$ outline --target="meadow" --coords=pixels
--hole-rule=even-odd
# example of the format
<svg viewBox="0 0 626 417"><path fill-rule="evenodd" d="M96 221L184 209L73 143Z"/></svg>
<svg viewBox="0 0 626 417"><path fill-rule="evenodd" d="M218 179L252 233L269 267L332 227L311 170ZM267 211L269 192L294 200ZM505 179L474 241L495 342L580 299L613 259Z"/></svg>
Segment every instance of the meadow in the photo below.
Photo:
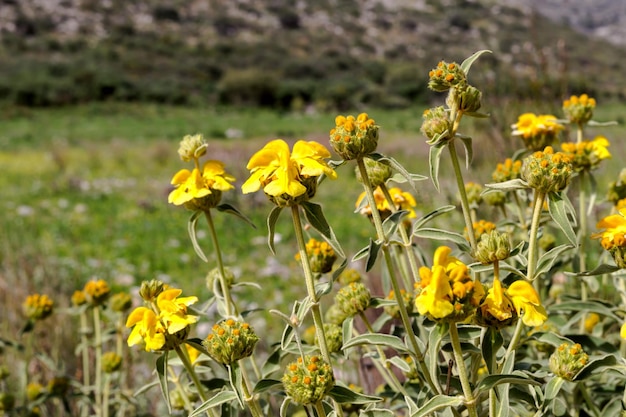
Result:
<svg viewBox="0 0 626 417"><path fill-rule="evenodd" d="M291 142L302 138L328 144L328 131L334 127L335 114L314 112L293 113L254 109L186 107L146 104L99 103L73 107L42 109L7 107L0 112L0 187L2 191L0 225L0 296L3 307L0 335L8 352L24 324L20 306L29 293L46 293L54 299L60 315L71 306L70 295L93 279L105 279L115 291L129 291L138 305L137 291L143 281L158 279L205 300L213 293L206 285L206 275L214 260L209 233L199 226L198 241L209 258L209 266L197 257L192 249L186 223L192 212L167 203L171 178L181 165L176 150L184 135L202 133L208 141L208 158L222 160L228 171L236 177L236 192L224 193L223 201L236 207L255 225L256 229L223 212L214 217L225 262L240 279L255 282L261 287L238 287L237 297L248 310L262 309L255 321L258 333L269 334L268 340L278 340L284 327L273 323L267 310L289 311L294 300L306 296L293 243L295 233L286 218L276 224L276 257L267 248L266 218L272 207L263 195L242 195L238 188L249 175L244 164L265 142L279 137ZM520 145L511 134L510 124L524 111L559 111L560 103L498 103L492 107L485 99L484 112L492 112L493 119L471 119L462 132L474 137L474 160L465 180L487 183L496 163L511 155ZM339 181L326 180L316 196L350 260L363 246L373 231L369 219L352 212L362 187L356 180L353 166L338 167ZM420 131L424 108L415 107L399 110L365 109L380 127L379 153L393 155L409 172L429 176L429 146ZM622 103L600 103L594 115L594 120L618 120L619 125L602 127L602 134L610 139L612 158L595 175L598 186L595 216L607 215L609 207L604 200L608 183L616 179L623 165L626 106ZM63 340L77 342L78 334L69 326L37 327L36 338L70 374L77 372L73 351L64 351ZM450 179L443 179L438 193L429 180L416 183L417 217L458 200L456 185ZM449 216L433 220L432 225L463 233L464 225L460 207ZM444 241L415 239L424 253L430 253ZM496 208L480 207L480 218L496 218ZM136 351L131 356L139 363L151 358ZM261 343L260 351L270 352L272 346ZM443 174L451 170L446 161L441 167ZM609 288L599 292L611 297ZM363 268L358 261L349 267ZM595 222L588 227L595 232Z"/></svg>

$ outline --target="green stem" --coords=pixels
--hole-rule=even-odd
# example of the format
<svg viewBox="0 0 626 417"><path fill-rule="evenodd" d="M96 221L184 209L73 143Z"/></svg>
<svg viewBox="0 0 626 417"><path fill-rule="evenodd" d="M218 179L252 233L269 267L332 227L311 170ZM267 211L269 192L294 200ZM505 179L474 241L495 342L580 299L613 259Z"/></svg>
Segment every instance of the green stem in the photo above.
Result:
<svg viewBox="0 0 626 417"><path fill-rule="evenodd" d="M532 282L534 281L536 288L540 294L541 285L539 279L535 279L535 272L537 260L537 253L538 249L537 242L537 237L540 220L546 195L544 192L536 191L535 194L533 206L533 214L531 224L531 228L529 236L528 262L527 273L527 279Z"/></svg>
<svg viewBox="0 0 626 417"><path fill-rule="evenodd" d="M82 310L80 314L80 331L82 360L83 380L83 389L85 390L85 394L89 396L90 384L90 367L88 342L89 342L87 335L89 331L87 315L85 310ZM83 407L81 415L86 416L89 410L89 407Z"/></svg>
<svg viewBox="0 0 626 417"><path fill-rule="evenodd" d="M382 249L390 280L395 294L402 322L411 345L419 367L427 383L433 392L438 394L442 392L441 388L436 385L432 380L431 375L425 362L423 354L420 349L403 299L401 295L400 287L394 270L387 239L382 228L382 220L375 201L371 185L363 159L359 157L357 164L372 213L372 217L375 227L378 239L382 244Z"/></svg>
<svg viewBox="0 0 626 417"><path fill-rule="evenodd" d="M579 381L577 386L582 395L585 402L590 409L593 415L597 417L601 417L602 413L598 408L595 403L583 381Z"/></svg>
<svg viewBox="0 0 626 417"><path fill-rule="evenodd" d="M518 195L515 189L512 193L514 199L518 217L521 229L525 231L527 228L526 220L524 214L524 210L522 206Z"/></svg>
<svg viewBox="0 0 626 417"><path fill-rule="evenodd" d="M199 379L191 362L185 350L182 349L180 345L175 347L175 351L179 357L185 369L189 375L197 390L199 395L203 402L207 402L208 398L204 390L204 387Z"/></svg>
<svg viewBox="0 0 626 417"><path fill-rule="evenodd" d="M457 328L455 322L451 322L449 328L449 332L454 354L460 381L461 381L462 388L465 398L465 403L470 417L478 417L476 406L476 399L473 394L469 381L467 373L464 359Z"/></svg>
<svg viewBox="0 0 626 417"><path fill-rule="evenodd" d="M317 401L314 406L315 408L316 414L317 412L318 417L325 417L326 415L323 405L322 401Z"/></svg>
<svg viewBox="0 0 626 417"><path fill-rule="evenodd" d="M103 411L102 406L102 339L101 328L100 307L96 305L93 307L94 325L94 331L95 363L95 389L96 412L97 416L102 416Z"/></svg>
<svg viewBox="0 0 626 417"><path fill-rule="evenodd" d="M586 271L586 243L588 231L588 227L586 209L586 178L585 171L580 171L579 190L579 217L580 225L578 234L579 238L578 242L579 244L578 250L579 256L579 272L582 272ZM580 278L581 301L586 301L588 297L588 290L586 282L584 278ZM579 327L580 332L584 334L585 319L585 315L582 315Z"/></svg>
<svg viewBox="0 0 626 417"><path fill-rule="evenodd" d="M505 353L502 363L497 371L500 373L503 367L504 363L511 354L513 354L519 342L523 328L523 322L521 317L519 317L514 333Z"/></svg>
<svg viewBox="0 0 626 417"><path fill-rule="evenodd" d="M263 417L263 413L259 404L255 397L250 394L249 385L249 379L246 371L243 365L243 360L238 363L241 368L242 374L242 390L244 395L244 399L248 406L253 417Z"/></svg>
<svg viewBox="0 0 626 417"><path fill-rule="evenodd" d="M104 417L108 417L109 413L109 401L111 377L110 374L105 374L104 379L103 395L102 416Z"/></svg>
<svg viewBox="0 0 626 417"><path fill-rule="evenodd" d="M219 274L220 285L222 290L222 295L224 299L225 312L226 316L231 316L233 307L236 311L236 308L232 299L230 291L230 287L227 281L218 238L210 209L204 211L207 220L212 241L214 247Z"/></svg>
<svg viewBox="0 0 626 417"><path fill-rule="evenodd" d="M472 253L475 251L477 245L476 238L473 231L473 225L471 217L471 213L468 200L463 177L458 159L458 156L454 140L449 142L448 147L455 174L458 189L461 199L461 203L465 224L467 229Z"/></svg>
<svg viewBox="0 0 626 417"><path fill-rule="evenodd" d="M174 368L168 367L168 372L170 380L172 381L180 394L186 409L190 414L195 410L190 400L186 390L184 388L180 380L180 375L175 374Z"/></svg>

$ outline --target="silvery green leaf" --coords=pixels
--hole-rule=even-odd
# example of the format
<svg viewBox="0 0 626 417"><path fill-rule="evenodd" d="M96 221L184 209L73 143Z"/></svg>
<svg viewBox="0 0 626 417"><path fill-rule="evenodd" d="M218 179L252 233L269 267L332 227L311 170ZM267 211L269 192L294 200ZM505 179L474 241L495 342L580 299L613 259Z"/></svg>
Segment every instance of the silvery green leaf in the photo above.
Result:
<svg viewBox="0 0 626 417"><path fill-rule="evenodd" d="M467 75L473 63L482 55L486 53L492 53L492 51L488 50L481 50L476 52L461 63L460 67L466 74Z"/></svg>
<svg viewBox="0 0 626 417"><path fill-rule="evenodd" d="M441 156L444 146L443 145L439 146L435 145L430 147L429 152L429 166L431 179L435 188L439 193L440 189L438 176L440 164L440 160Z"/></svg>
<svg viewBox="0 0 626 417"><path fill-rule="evenodd" d="M202 211L198 210L193 213L188 222L188 233L192 242L193 248L196 253L203 261L208 263L208 260L197 240L196 227L198 219L203 213Z"/></svg>
<svg viewBox="0 0 626 417"><path fill-rule="evenodd" d="M566 198L562 192L560 193L551 193L547 196L548 200L548 206L550 215L555 222L563 232L570 243L575 246L577 245L577 239L572 224L574 221L575 216L568 216L569 208L566 202ZM571 208L571 203L569 205Z"/></svg>
<svg viewBox="0 0 626 417"><path fill-rule="evenodd" d="M514 179L508 181L497 183L488 183L483 186L487 189L482 193L485 194L491 190L504 191L511 191L523 189L528 189L530 188L527 182L521 179Z"/></svg>
<svg viewBox="0 0 626 417"><path fill-rule="evenodd" d="M282 208L277 206L272 209L269 215L267 220L268 232L268 244L271 252L274 256L276 254L274 244L275 226L282 209Z"/></svg>

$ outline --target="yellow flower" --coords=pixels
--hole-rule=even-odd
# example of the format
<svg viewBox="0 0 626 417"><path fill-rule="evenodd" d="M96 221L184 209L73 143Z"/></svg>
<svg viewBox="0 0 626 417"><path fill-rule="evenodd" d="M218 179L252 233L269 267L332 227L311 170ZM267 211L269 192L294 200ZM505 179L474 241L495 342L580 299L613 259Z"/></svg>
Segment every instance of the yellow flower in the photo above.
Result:
<svg viewBox="0 0 626 417"><path fill-rule="evenodd" d="M610 215L604 218L597 223L597 228L602 228L607 230L591 235L591 237L595 239L600 238L602 246L607 250L610 250L617 247L626 247L626 208L621 208L618 214Z"/></svg>
<svg viewBox="0 0 626 417"><path fill-rule="evenodd" d="M607 148L610 144L606 138L602 136L598 136L592 141L583 141L579 143L566 143L560 144L564 154L571 158L572 164L575 171L579 172L583 170L592 170L598 167L601 160L611 158L611 155Z"/></svg>
<svg viewBox="0 0 626 417"><path fill-rule="evenodd" d="M333 179L337 178L336 172L323 160L330 157L328 150L322 145L313 141L308 142L300 140L293 146L293 152L290 152L289 147L282 139L276 139L267 144L250 158L246 168L251 171L251 177L241 186L244 194L257 191L262 188L265 193L271 196L278 197L284 194L293 197L301 196L307 192L307 188L302 182L304 178L318 177L324 174Z"/></svg>
<svg viewBox="0 0 626 417"><path fill-rule="evenodd" d="M33 320L42 320L48 317L52 314L53 310L54 303L47 295L43 294L31 294L33 295L28 295L26 299L23 304L24 313L28 319Z"/></svg>
<svg viewBox="0 0 626 417"><path fill-rule="evenodd" d="M187 306L191 305L198 301L198 298L194 296L189 297L177 298L183 291L179 289L168 289L159 294L157 298L157 305L160 312L159 317L169 334L173 334L185 328L190 324L196 323L199 317L187 314Z"/></svg>
<svg viewBox="0 0 626 417"><path fill-rule="evenodd" d="M492 174L492 178L494 182L503 182L515 179L520 178L522 165L522 161L520 160L513 161L511 158L507 158L503 163L498 163L495 170Z"/></svg>
<svg viewBox="0 0 626 417"><path fill-rule="evenodd" d="M405 210L410 213L406 216L409 218L413 218L417 217L413 208L417 205L413 196L409 193L397 187L393 187L388 190L391 197L394 203L396 210ZM380 187L378 187L373 192L376 205L383 219L387 217L391 214L391 209L385 196ZM359 196L356 202L356 207L362 215L371 216L371 209L366 200L366 193L362 192Z"/></svg>
<svg viewBox="0 0 626 417"><path fill-rule="evenodd" d="M444 318L453 313L454 307L452 303L453 293L449 278L446 274L443 266L435 265L432 270L425 267L420 267L420 274L422 280L426 279L430 282L420 293L415 300L415 304L420 314L425 315L429 315L436 319Z"/></svg>
<svg viewBox="0 0 626 417"><path fill-rule="evenodd" d="M514 307L510 299L506 295L498 278L494 278L493 286L489 291L481 307L483 314L487 312L497 320L502 321L512 318L515 311Z"/></svg>
<svg viewBox="0 0 626 417"><path fill-rule="evenodd" d="M556 117L552 115L537 115L533 113L526 113L519 116L517 123L512 125L512 134L515 136L521 136L528 149L533 150L541 150L552 143L556 137L564 128L558 121Z"/></svg>
<svg viewBox="0 0 626 417"><path fill-rule="evenodd" d="M622 339L626 339L626 323L624 323L621 327L620 332L620 336Z"/></svg>
<svg viewBox="0 0 626 417"><path fill-rule="evenodd" d="M201 174L199 169L195 168L191 171L187 169L182 169L175 174L170 183L177 187L168 195L168 202L177 205L182 205L194 199L205 197L213 193L213 191L226 191L235 187L230 183L236 179L229 174L225 172L223 163L215 160L209 160L204 163Z"/></svg>
<svg viewBox="0 0 626 417"><path fill-rule="evenodd" d="M511 284L506 291L507 296L510 298L516 310L518 315L522 317L523 323L531 327L541 326L547 319L547 314L545 309L541 304L538 293L529 282L522 280L518 280Z"/></svg>
<svg viewBox="0 0 626 417"><path fill-rule="evenodd" d="M146 307L137 307L129 316L126 323L126 327L133 327L127 341L129 347L144 342L146 351L159 351L165 344L165 328L158 319L154 311Z"/></svg>
<svg viewBox="0 0 626 417"><path fill-rule="evenodd" d="M95 306L100 305L105 302L108 298L110 294L110 288L107 282L101 279L97 280L91 280L86 283L83 290L85 294L87 299L91 304Z"/></svg>
<svg viewBox="0 0 626 417"><path fill-rule="evenodd" d="M594 98L590 98L586 93L579 96L572 95L570 99L564 100L562 108L567 118L573 123L581 125L586 123L593 117L593 111L596 106L596 102Z"/></svg>

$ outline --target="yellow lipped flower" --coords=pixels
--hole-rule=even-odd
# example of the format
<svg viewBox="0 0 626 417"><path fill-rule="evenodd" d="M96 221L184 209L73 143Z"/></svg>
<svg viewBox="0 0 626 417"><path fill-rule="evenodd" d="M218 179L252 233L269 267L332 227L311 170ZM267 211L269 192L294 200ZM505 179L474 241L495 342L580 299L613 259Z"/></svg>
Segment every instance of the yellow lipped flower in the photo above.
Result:
<svg viewBox="0 0 626 417"><path fill-rule="evenodd" d="M592 239L601 239L601 243L604 249L611 253L617 266L621 268L626 268L626 208L621 208L617 214L607 216L597 223L597 228L604 228L605 230L591 235Z"/></svg>
<svg viewBox="0 0 626 417"><path fill-rule="evenodd" d="M626 323L624 323L621 327L620 332L620 336L622 339L626 339Z"/></svg>
<svg viewBox="0 0 626 417"><path fill-rule="evenodd" d="M421 267L419 272L422 279L429 282L427 286L423 288L419 295L416 297L415 304L420 314L424 315L428 315L436 319L441 319L451 315L454 311L454 306L452 303L453 293L449 278L445 272L445 268L439 265L434 265L432 270L426 267Z"/></svg>
<svg viewBox="0 0 626 417"><path fill-rule="evenodd" d="M158 319L154 311L146 307L138 307L130 314L126 322L126 327L134 327L127 340L128 346L132 346L137 344L144 343L146 351L159 351L165 344L165 328Z"/></svg>
<svg viewBox="0 0 626 417"><path fill-rule="evenodd" d="M542 150L547 146L552 144L558 134L565 129L563 125L559 123L556 117L552 115L537 115L533 113L524 113L518 117L517 123L512 125L512 135L517 136L521 136L527 148L534 151Z"/></svg>
<svg viewBox="0 0 626 417"><path fill-rule="evenodd" d="M496 319L501 322L514 317L515 309L510 299L506 295L499 279L494 277L493 287L489 289L487 296L483 302L481 308L483 315L487 312Z"/></svg>
<svg viewBox="0 0 626 417"><path fill-rule="evenodd" d="M222 162L214 160L209 160L204 163L201 173L198 168L194 168L191 172L187 169L183 169L177 172L171 180L171 184L177 187L168 195L168 202L177 205L182 205L194 199L199 199L207 196L211 194L215 191L226 191L235 187L230 183L236 179L226 172Z"/></svg>
<svg viewBox="0 0 626 417"><path fill-rule="evenodd" d="M574 171L579 172L585 170L592 170L597 168L602 160L611 158L611 154L608 150L609 142L604 136L597 136L593 141L583 141L579 143L565 143L561 144L562 152L570 158Z"/></svg>
<svg viewBox="0 0 626 417"><path fill-rule="evenodd" d="M404 210L408 211L407 218L415 218L416 214L413 208L417 206L415 198L409 193L397 187L393 187L388 190L395 206L395 210ZM383 192L379 186L373 192L376 205L383 219L387 218L392 212L391 208ZM362 192L359 196L355 204L357 208L362 215L371 216L371 208L366 200L366 193Z"/></svg>
<svg viewBox="0 0 626 417"><path fill-rule="evenodd" d="M510 298L515 308L518 315L522 317L523 323L531 327L541 326L547 319L547 314L545 309L541 304L539 296L537 292L529 282L522 280L518 280L511 284L506 291L507 296Z"/></svg>
<svg viewBox="0 0 626 417"><path fill-rule="evenodd" d="M247 168L252 174L241 187L244 194L250 193L262 189L268 196L279 197L285 195L292 198L299 197L306 193L308 184L302 184L305 180L311 178L315 179L323 174L334 180L337 176L335 172L324 160L330 157L330 152L322 145L313 141L301 141L296 142L291 153L287 143L281 139L276 139L267 144L250 158Z"/></svg>
<svg viewBox="0 0 626 417"><path fill-rule="evenodd" d="M187 314L187 306L196 303L199 299L195 296L177 298L183 291L179 289L168 289L159 294L157 298L157 305L160 312L159 316L168 333L173 334L185 328L190 324L196 323L199 317Z"/></svg>

